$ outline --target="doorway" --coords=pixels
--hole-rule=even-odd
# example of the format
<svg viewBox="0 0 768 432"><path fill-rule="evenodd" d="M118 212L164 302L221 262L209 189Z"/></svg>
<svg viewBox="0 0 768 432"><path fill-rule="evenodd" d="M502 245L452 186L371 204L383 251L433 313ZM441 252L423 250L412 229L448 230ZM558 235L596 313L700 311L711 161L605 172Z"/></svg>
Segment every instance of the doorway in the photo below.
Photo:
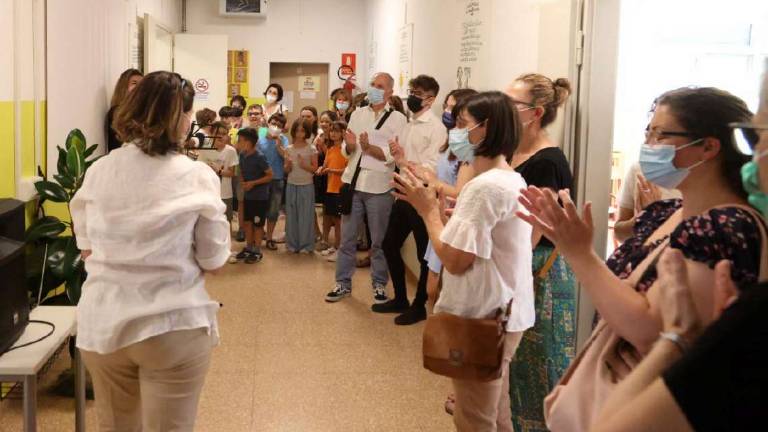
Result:
<svg viewBox="0 0 768 432"><path fill-rule="evenodd" d="M328 87L329 63L270 63L270 82L280 84L284 90L284 94L282 102L288 110L287 117L288 121L286 127L289 128L293 121L299 117L301 108L305 106L314 106L319 114L328 109L329 91Z"/></svg>

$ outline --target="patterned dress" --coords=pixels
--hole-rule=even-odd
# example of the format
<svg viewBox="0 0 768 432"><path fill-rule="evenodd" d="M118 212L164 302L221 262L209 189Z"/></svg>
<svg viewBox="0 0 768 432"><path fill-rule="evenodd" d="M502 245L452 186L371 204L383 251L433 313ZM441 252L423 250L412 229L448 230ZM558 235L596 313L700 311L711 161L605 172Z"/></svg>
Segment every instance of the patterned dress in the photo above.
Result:
<svg viewBox="0 0 768 432"><path fill-rule="evenodd" d="M526 331L510 365L510 390L512 418L515 431L546 431L543 413L543 400L557 382L575 356L576 336L576 278L563 257L559 255L546 275L534 278L534 288L536 319L534 327ZM516 168L529 185L556 190L572 188L572 179L568 162L561 150L557 148L544 148ZM533 252L532 272L537 276L554 250L553 244L543 237Z"/></svg>

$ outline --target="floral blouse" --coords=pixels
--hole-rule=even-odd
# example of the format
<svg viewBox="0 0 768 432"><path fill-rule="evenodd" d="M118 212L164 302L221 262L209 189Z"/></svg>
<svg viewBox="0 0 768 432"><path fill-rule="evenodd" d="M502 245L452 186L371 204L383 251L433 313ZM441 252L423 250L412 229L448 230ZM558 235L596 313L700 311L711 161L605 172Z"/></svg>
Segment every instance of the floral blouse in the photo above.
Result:
<svg viewBox="0 0 768 432"><path fill-rule="evenodd" d="M686 258L698 262L704 263L713 269L719 260L727 259L732 262L732 277L737 285L756 283L760 269L760 255L762 248L762 241L758 223L748 211L735 207L726 207L709 210L703 214L686 219L679 224L670 235L645 246L646 240L670 217L683 205L679 198L654 202L638 215L634 229L634 236L621 245L605 263L621 279L626 279L645 257L669 237L670 247L681 250ZM641 292L646 292L657 278L655 264L648 268L635 288Z"/></svg>

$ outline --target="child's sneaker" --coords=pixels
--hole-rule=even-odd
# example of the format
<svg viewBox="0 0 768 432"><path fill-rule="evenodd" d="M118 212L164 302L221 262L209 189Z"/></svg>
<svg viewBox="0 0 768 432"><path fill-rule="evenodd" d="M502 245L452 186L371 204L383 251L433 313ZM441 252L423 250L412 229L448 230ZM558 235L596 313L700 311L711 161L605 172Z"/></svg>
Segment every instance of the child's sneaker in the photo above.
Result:
<svg viewBox="0 0 768 432"><path fill-rule="evenodd" d="M262 253L258 252L247 251L248 256L244 259L246 264L251 264L256 263L261 261L263 257Z"/></svg>
<svg viewBox="0 0 768 432"><path fill-rule="evenodd" d="M326 256L326 261L331 262L336 262L337 260L338 251L335 251Z"/></svg>
<svg viewBox="0 0 768 432"><path fill-rule="evenodd" d="M387 302L388 298L386 294L386 285L380 284L373 284L372 290L373 288L373 298L375 304L381 304Z"/></svg>
<svg viewBox="0 0 768 432"><path fill-rule="evenodd" d="M335 253L336 251L336 249L335 248L331 246L321 252L321 255L325 256L329 256Z"/></svg>
<svg viewBox="0 0 768 432"><path fill-rule="evenodd" d="M245 248L240 252L229 257L229 263L230 263L234 264L244 260L248 257L249 252L247 248Z"/></svg>
<svg viewBox="0 0 768 432"><path fill-rule="evenodd" d="M320 241L316 244L315 251L320 252L322 252L328 249L330 246L329 244L323 241Z"/></svg>
<svg viewBox="0 0 768 432"><path fill-rule="evenodd" d="M351 295L351 289L347 287L342 286L340 283L336 283L334 289L326 295L325 300L327 302L337 302Z"/></svg>

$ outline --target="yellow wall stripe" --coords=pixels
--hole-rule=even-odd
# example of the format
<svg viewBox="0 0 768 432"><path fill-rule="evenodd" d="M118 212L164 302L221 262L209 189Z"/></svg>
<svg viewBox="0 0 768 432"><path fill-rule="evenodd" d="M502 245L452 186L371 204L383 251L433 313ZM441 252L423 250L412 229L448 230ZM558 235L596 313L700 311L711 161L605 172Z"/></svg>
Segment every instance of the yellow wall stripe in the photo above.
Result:
<svg viewBox="0 0 768 432"><path fill-rule="evenodd" d="M31 177L37 174L35 156L36 151L35 140L35 106L34 101L20 101L21 123L21 155L22 177Z"/></svg>
<svg viewBox="0 0 768 432"><path fill-rule="evenodd" d="M0 127L0 198L9 198L15 196L15 138L14 140L15 128L14 103L11 101L2 101L0 104L0 124L5 125L4 127Z"/></svg>

